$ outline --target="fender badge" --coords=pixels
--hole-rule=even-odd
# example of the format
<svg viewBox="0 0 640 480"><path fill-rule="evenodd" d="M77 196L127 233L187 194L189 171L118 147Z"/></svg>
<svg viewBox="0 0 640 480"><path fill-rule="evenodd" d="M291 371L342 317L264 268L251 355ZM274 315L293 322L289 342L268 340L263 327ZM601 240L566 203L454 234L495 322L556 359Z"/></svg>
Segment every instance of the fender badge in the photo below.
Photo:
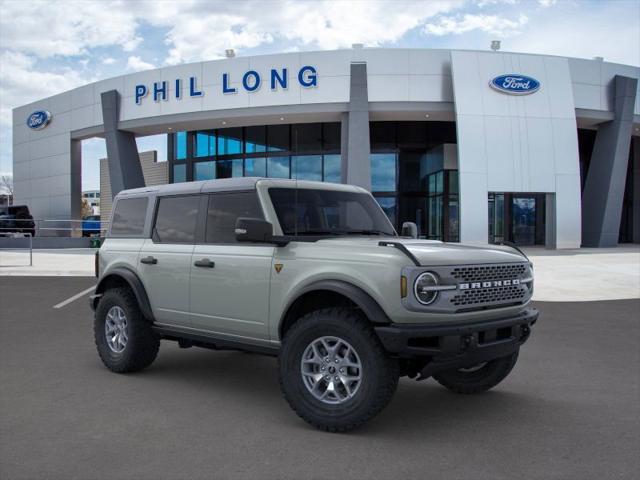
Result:
<svg viewBox="0 0 640 480"><path fill-rule="evenodd" d="M283 264L279 263L277 263L273 265L275 269L278 274L280 273L283 267Z"/></svg>

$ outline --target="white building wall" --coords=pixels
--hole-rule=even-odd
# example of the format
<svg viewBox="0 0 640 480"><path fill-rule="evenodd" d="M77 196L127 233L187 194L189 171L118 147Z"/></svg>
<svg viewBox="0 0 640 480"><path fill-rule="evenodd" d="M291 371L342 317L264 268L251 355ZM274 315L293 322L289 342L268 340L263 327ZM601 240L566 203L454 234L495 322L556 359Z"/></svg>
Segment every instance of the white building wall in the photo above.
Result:
<svg viewBox="0 0 640 480"><path fill-rule="evenodd" d="M539 192L556 193L556 243L559 248L579 247L581 217L579 164L575 110L568 62L565 58L542 56L453 51L451 55L459 152L461 242L484 244L488 242L488 192ZM530 76L542 82L540 90L530 95L514 96L495 91L489 85L490 80L499 75L512 72Z"/></svg>

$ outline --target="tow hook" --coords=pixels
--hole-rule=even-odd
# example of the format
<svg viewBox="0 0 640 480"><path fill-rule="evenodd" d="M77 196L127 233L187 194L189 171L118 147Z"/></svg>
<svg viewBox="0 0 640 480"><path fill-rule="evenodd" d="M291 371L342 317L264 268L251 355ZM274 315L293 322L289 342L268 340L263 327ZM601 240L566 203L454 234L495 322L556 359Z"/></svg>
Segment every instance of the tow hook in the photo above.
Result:
<svg viewBox="0 0 640 480"><path fill-rule="evenodd" d="M520 340L523 342L529 337L530 333L530 327L527 325L526 325L521 328L521 333Z"/></svg>

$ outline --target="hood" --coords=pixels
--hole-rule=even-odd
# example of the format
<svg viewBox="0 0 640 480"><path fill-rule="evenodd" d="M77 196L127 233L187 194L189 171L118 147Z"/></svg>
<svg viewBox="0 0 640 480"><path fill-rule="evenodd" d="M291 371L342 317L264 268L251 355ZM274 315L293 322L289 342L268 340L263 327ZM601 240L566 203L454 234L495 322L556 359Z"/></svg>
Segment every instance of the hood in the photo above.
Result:
<svg viewBox="0 0 640 480"><path fill-rule="evenodd" d="M320 241L343 244L347 247L376 247L380 241L396 242L403 245L417 258L421 265L426 266L466 264L477 264L510 263L528 261L521 254L511 247L495 245L485 247L465 245L456 243L443 243L438 241L376 236L374 237L338 237ZM390 247L377 247L380 248L392 248Z"/></svg>

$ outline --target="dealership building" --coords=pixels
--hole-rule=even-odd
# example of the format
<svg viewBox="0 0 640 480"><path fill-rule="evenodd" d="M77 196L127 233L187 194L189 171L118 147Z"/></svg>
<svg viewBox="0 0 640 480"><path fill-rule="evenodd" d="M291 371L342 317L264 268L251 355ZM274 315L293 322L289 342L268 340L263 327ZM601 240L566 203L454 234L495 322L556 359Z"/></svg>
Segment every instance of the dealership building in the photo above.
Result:
<svg viewBox="0 0 640 480"><path fill-rule="evenodd" d="M103 171L102 203L122 189L144 186L146 180L180 182L239 176L284 177L356 184L370 190L397 228L407 221L416 222L421 237L477 244L504 242L562 248L585 246L613 246L620 242L640 242L640 68L603 61L504 52L419 49L370 49L354 45L353 49L242 57L179 65L125 75L87 85L13 109L14 203L28 205L35 219L79 219L81 203L81 140L104 136L108 152ZM156 154L138 153L135 137L168 133L168 163L152 175Z"/></svg>

